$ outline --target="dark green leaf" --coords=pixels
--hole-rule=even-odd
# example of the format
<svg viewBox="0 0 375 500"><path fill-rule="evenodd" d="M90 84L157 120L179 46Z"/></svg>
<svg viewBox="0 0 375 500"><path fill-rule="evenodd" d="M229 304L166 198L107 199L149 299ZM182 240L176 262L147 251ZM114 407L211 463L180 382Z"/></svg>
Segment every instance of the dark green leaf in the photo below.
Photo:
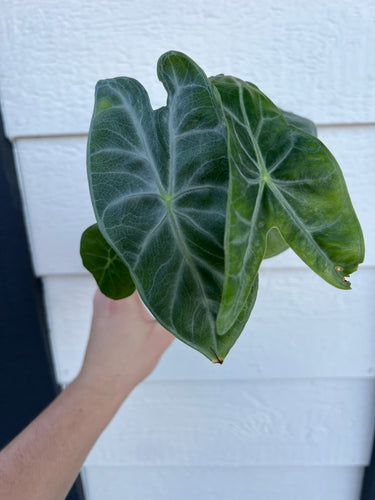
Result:
<svg viewBox="0 0 375 500"><path fill-rule="evenodd" d="M335 159L324 145L315 137L301 128L290 125L279 109L253 85L235 78L220 75L211 80L220 93L228 130L230 175L227 219L225 237L225 277L222 301L217 320L218 334L225 334L242 311L266 250L268 233L273 227L277 227L285 241L307 265L328 282L341 289L351 288L345 277L355 271L364 257L364 246L362 232L350 200L342 173Z"/></svg>
<svg viewBox="0 0 375 500"><path fill-rule="evenodd" d="M100 232L96 223L84 231L81 238L80 251L83 264L93 275L102 293L113 299L122 299L132 294L135 290L135 286L128 269L121 259L106 241Z"/></svg>
<svg viewBox="0 0 375 500"><path fill-rule="evenodd" d="M228 184L228 169L226 131L221 110L216 104L209 81L201 69L185 55L177 52L170 52L159 58L158 75L168 93L167 106L153 112L147 93L140 83L130 78L117 78L97 83L95 107L88 140L88 174L92 201L100 230L129 268L139 293L147 306L158 321L177 337L215 362L223 359L245 325L256 296L257 284L249 288L248 296L226 336L217 336L216 318L220 303L224 276L224 252L223 248Z"/></svg>

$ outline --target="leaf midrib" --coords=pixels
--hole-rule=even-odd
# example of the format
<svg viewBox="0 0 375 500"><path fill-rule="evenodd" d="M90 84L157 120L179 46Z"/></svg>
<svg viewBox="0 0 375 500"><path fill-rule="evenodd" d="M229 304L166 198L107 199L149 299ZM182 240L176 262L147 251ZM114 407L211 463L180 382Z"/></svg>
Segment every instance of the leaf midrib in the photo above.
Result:
<svg viewBox="0 0 375 500"><path fill-rule="evenodd" d="M254 136L250 123L248 119L244 103L244 99L243 94L244 90L242 86L241 87L237 81L236 82L239 90L240 106L245 124L255 152L258 164L260 166L259 171L260 176L268 178L268 173L262 153L260 149L257 141ZM262 128L263 120L263 116L258 126L260 134Z"/></svg>
<svg viewBox="0 0 375 500"><path fill-rule="evenodd" d="M208 315L208 317L212 327L210 333L213 332L212 337L213 341L215 344L215 350L217 347L217 341L215 333L216 331L215 322L208 302L208 298L206 294L204 286L202 282L201 277L197 269L189 252L180 228L178 223L172 210L169 210L169 219L174 232L181 251L187 263L188 264L195 279L198 284L202 294Z"/></svg>

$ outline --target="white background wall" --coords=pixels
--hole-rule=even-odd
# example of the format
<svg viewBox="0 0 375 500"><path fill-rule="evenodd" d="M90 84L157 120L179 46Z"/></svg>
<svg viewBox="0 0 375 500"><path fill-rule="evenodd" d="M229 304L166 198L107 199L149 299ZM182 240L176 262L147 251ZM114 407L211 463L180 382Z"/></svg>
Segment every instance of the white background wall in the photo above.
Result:
<svg viewBox="0 0 375 500"><path fill-rule="evenodd" d="M94 284L81 265L78 248L81 231L94 221L87 186L85 166L85 144L93 102L94 85L98 79L123 75L138 78L148 89L155 107L164 104L165 93L156 76L156 59L169 48L187 52L209 75L225 72L253 81L281 107L313 118L319 126L319 135L340 162L365 235L367 256L358 273L352 277L353 291L335 290L312 273L290 252L267 262L262 271L259 297L250 321L223 366L211 365L203 356L176 341L148 380L135 390L89 455L84 471L88 498L167 500L181 499L258 500L358 500L363 468L369 462L375 415L375 317L373 307L375 275L375 55L375 4L370 0L355 1L343 0L261 0L191 0L183 3L170 0L88 0L59 2L51 0L0 0L0 99L8 137L13 141L35 271L43 280L57 379L65 385L79 370L88 333Z"/></svg>

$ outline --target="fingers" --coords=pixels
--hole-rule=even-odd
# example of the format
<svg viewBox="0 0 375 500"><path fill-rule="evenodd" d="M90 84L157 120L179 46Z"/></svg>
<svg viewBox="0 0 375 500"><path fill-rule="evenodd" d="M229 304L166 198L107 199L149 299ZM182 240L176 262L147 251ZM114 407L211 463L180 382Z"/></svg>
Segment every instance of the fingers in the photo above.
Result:
<svg viewBox="0 0 375 500"><path fill-rule="evenodd" d="M146 312L136 290L132 295L131 295L122 299L112 299L103 294L98 287L96 291L94 298L94 310L99 311L106 312L110 314L120 314L125 313L131 309L135 310L139 314L141 315L143 319L147 319L150 317L144 312Z"/></svg>
<svg viewBox="0 0 375 500"><path fill-rule="evenodd" d="M97 288L94 298L94 310L100 314L100 312L104 312L105 316L114 314L127 315L132 309L142 320L142 321L152 326L152 330L155 340L167 348L169 344L173 341L174 337L171 333L162 326L158 322L149 312L144 305L139 295L137 290L131 295L123 299L114 300L107 297Z"/></svg>

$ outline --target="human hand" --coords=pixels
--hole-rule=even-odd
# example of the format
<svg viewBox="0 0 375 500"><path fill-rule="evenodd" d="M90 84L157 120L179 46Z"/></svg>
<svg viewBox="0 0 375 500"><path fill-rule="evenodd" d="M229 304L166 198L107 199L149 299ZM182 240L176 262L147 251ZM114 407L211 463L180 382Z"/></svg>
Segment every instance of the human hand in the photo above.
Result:
<svg viewBox="0 0 375 500"><path fill-rule="evenodd" d="M124 399L138 383L151 373L163 353L175 337L154 320L149 314L143 305L136 290L130 297L119 300L110 299L97 290L94 299L94 305L91 331L82 368L78 378L103 395L114 396Z"/></svg>

